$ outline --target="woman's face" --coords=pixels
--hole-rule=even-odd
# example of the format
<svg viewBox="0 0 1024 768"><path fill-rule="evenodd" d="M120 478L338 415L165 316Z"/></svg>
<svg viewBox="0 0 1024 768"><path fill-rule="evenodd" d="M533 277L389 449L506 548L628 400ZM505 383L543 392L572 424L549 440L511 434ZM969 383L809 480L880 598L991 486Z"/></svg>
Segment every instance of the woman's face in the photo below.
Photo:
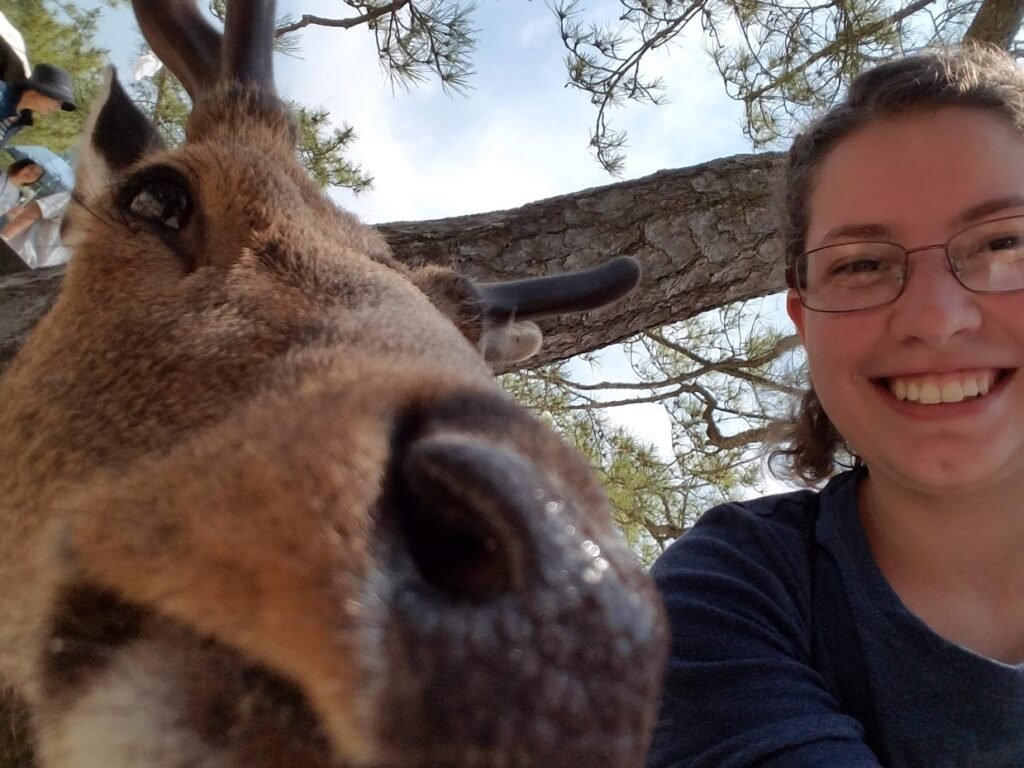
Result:
<svg viewBox="0 0 1024 768"><path fill-rule="evenodd" d="M835 315L806 310L792 291L786 305L806 347L814 388L834 424L874 473L883 473L910 488L925 492L983 489L1001 482L1024 483L1024 325L1024 291L998 294L971 293L960 285L949 270L942 247L910 254L909 278L901 297L886 306ZM821 163L811 192L806 249L859 240L887 240L911 248L943 242L973 223L1024 213L1024 141L1007 122L992 114L965 108L944 108L932 113L910 115L868 125L840 142ZM973 387L987 383L991 385L987 395L969 396ZM938 394L945 402L925 404ZM919 400L901 399L910 390Z"/></svg>
<svg viewBox="0 0 1024 768"><path fill-rule="evenodd" d="M42 167L36 164L31 164L26 166L9 178L18 186L26 186L36 183L41 177L43 173Z"/></svg>

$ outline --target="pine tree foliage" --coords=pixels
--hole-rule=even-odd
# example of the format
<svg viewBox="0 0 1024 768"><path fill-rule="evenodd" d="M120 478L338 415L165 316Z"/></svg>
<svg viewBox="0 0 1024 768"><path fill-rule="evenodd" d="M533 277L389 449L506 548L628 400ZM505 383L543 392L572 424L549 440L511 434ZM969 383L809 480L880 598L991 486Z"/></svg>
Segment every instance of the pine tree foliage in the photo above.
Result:
<svg viewBox="0 0 1024 768"><path fill-rule="evenodd" d="M581 0L561 0L553 7L567 53L568 84L588 94L597 111L590 142L601 165L614 174L622 171L627 135L610 127L609 110L628 102L665 103L668 86L658 77L646 75L651 53L674 43L684 31L697 24L729 95L743 104L746 118L743 129L756 147L771 145L791 136L795 128L837 99L853 76L866 67L918 47L960 42L979 9L1000 3L1015 5L1007 0L828 0L824 2L777 0L620 0L611 23L587 22L591 14ZM1015 38L1021 16L1001 15L1012 28L1006 37L997 32L976 30L976 38L997 41Z"/></svg>
<svg viewBox="0 0 1024 768"><path fill-rule="evenodd" d="M177 146L185 141L185 126L191 110L191 102L185 90L176 77L162 66L151 78L143 78L132 82L129 87L132 97L135 102L154 125L164 141L169 146ZM138 51L140 55L149 49L144 45L140 45Z"/></svg>
<svg viewBox="0 0 1024 768"><path fill-rule="evenodd" d="M627 380L582 382L573 378L565 362L506 375L501 383L518 399L540 413L588 457L604 483L617 520L629 544L642 559L649 562L670 542L682 535L707 507L763 488L763 447L773 434L775 420L786 415L803 386L802 357L796 337L782 333L749 302L702 315L678 325L640 335L621 347L633 375ZM644 403L660 404L671 426L672 454L662 453L612 420L611 410ZM600 357L589 356L592 363L600 368Z"/></svg>
<svg viewBox="0 0 1024 768"><path fill-rule="evenodd" d="M471 60L476 46L476 30L472 23L475 4L449 0L392 0L386 3L375 0L342 0L336 4L340 12L346 9L352 12L332 17L322 17L309 14L282 18L278 25L278 36L284 37L311 26L346 29L365 25L374 36L382 69L392 83L402 86L417 85L435 76L446 91L461 92L468 88L469 79L473 73ZM212 0L211 7L223 8L224 0Z"/></svg>
<svg viewBox="0 0 1024 768"><path fill-rule="evenodd" d="M358 193L372 188L373 180L359 165L348 159L347 153L357 137L353 128L346 123L340 128L334 126L326 108L295 106L299 130L299 158L314 180L322 187L336 186L349 188Z"/></svg>
<svg viewBox="0 0 1024 768"><path fill-rule="evenodd" d="M964 22L969 20L980 3L943 8L937 0L917 0L907 3L893 3L886 0L842 0L821 6L752 3L747 0L734 0L729 7L743 42L728 44L716 37L711 49L729 95L743 103L746 115L745 131L757 147L791 136L793 129L836 100L854 76L868 66L925 45L956 42L962 38Z"/></svg>

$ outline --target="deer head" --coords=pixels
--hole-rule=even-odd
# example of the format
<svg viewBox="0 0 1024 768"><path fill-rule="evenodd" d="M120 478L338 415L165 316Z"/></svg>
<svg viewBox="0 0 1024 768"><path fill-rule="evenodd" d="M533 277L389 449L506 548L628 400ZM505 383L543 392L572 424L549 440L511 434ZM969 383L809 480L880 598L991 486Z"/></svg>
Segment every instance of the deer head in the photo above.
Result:
<svg viewBox="0 0 1024 768"><path fill-rule="evenodd" d="M620 296L637 281L636 265L623 260L591 273L483 287L439 267L411 271L393 260L382 237L333 205L296 164L294 124L271 84L272 1L231 1L223 37L202 18L192 0L135 0L136 14L149 43L194 97L185 146L169 152L112 77L87 122L74 203L64 222L65 241L75 250L59 297L0 381L0 689L0 710L27 723L27 749L44 768L326 767L471 768L579 766L620 768L642 765L666 644L660 603L612 527L604 498L581 457L499 391L480 350L498 358L528 354L539 339L529 317L590 308Z"/></svg>

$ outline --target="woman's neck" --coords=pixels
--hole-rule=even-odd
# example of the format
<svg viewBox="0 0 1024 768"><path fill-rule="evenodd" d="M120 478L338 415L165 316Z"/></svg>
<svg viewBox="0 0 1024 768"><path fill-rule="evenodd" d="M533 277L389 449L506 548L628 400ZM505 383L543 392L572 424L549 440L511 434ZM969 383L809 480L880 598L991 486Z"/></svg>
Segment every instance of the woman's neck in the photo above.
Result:
<svg viewBox="0 0 1024 768"><path fill-rule="evenodd" d="M1019 664L1024 658L1024 564L1024 483L1012 483L960 493L932 494L908 488L882 475L870 474L859 488L858 506L863 528L875 559L886 578L908 608L944 637L990 657Z"/></svg>

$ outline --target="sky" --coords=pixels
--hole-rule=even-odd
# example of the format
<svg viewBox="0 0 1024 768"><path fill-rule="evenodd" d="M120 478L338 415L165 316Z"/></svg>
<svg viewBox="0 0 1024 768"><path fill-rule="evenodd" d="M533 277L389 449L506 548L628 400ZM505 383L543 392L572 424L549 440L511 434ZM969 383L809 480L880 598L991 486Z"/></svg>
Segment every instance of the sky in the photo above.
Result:
<svg viewBox="0 0 1024 768"><path fill-rule="evenodd" d="M339 119L352 123L360 137L352 155L376 177L375 192L354 201L344 194L341 200L371 221L431 218L512 207L543 198L613 182L591 156L587 144L595 113L584 93L566 87L563 51L554 16L544 3L528 0L484 0L475 19L481 31L471 92L451 98L434 82L409 91L392 91L377 64L373 40L364 30L307 29L303 41L304 61L284 59L279 69L283 89L301 102L320 103ZM626 177L635 178L665 168L683 167L724 155L750 151L739 129L740 106L727 98L709 59L698 45L680 46L659 56L650 74L662 74L672 86L670 106L639 105L616 112L614 124L631 132ZM311 5L327 14L337 12L338 0L311 0Z"/></svg>
<svg viewBox="0 0 1024 768"><path fill-rule="evenodd" d="M566 87L563 50L553 12L540 0L483 0L474 18L479 34L471 87L464 95L447 95L435 81L408 89L392 88L378 64L373 38L362 26L350 30L309 27L301 32L299 57L278 55L275 64L279 92L300 103L327 107L335 123L351 123L359 137L350 155L376 179L373 191L357 196L343 190L336 192L338 201L370 222L434 218L513 207L542 198L615 182L592 157L587 144L595 113L586 94ZM632 105L614 112L614 125L631 133L624 178L636 178L663 169L689 166L721 156L751 151L740 130L741 106L726 96L720 79L697 34L655 54L646 73L662 76L669 85L667 106ZM128 9L105 12L100 38L125 78L140 39ZM345 16L353 13L341 0L279 0L279 13ZM588 18L601 20L615 16L618 3L598 0Z"/></svg>
<svg viewBox="0 0 1024 768"><path fill-rule="evenodd" d="M304 105L327 107L335 124L351 123L358 137L349 156L375 178L373 190L356 195L344 189L332 192L337 202L371 223L439 218L515 207L536 200L615 182L597 163L587 146L595 114L586 94L565 86L564 51L553 12L540 0L482 0L473 20L479 31L471 88L463 95L449 95L434 81L409 89L393 88L380 68L371 34L361 26L349 30L308 26L301 34L298 57L277 55L275 66L279 93ZM673 45L656 52L648 63L647 76L662 76L667 85L667 105L629 105L612 113L613 126L630 132L623 179L638 178L662 169L691 166L721 156L752 151L741 130L741 105L728 98L715 67L697 35L686 35ZM141 41L128 9L106 12L99 38L125 78ZM670 456L670 427L659 405L613 409L612 417ZM279 0L278 12L336 17L353 14L341 0ZM629 378L623 357L611 351L601 357L601 371L576 363L572 371L579 379ZM609 0L589 1L587 19L600 22L618 16L619 3ZM768 311L778 316L776 299Z"/></svg>

